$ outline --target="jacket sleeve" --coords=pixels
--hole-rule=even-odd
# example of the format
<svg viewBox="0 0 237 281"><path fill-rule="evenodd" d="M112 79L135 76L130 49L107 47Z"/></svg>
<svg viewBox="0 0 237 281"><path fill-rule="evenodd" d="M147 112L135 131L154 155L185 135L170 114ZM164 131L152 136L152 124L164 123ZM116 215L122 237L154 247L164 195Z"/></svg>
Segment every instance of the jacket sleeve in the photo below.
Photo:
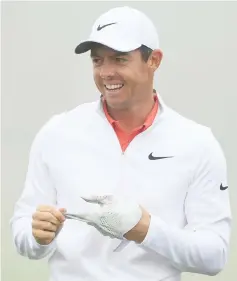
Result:
<svg viewBox="0 0 237 281"><path fill-rule="evenodd" d="M56 117L54 117L46 123L36 136L34 140L30 151L28 168L24 188L20 197L15 205L13 216L11 219L10 224L13 236L13 241L18 253L31 259L40 259L45 257L55 250L55 243L54 239L49 245L41 245L37 243L32 234L32 216L36 209L40 205L45 205L56 206L56 191L54 187L46 164L44 158L44 154L46 151L46 141L50 125Z"/></svg>
<svg viewBox="0 0 237 281"><path fill-rule="evenodd" d="M215 275L222 270L227 260L231 226L231 214L229 200L229 195L227 185L227 171L225 157L219 144L211 133L203 145L202 152L199 156L199 163L196 169L185 200L184 206L187 224L184 228L176 228L169 225L158 217L151 215L151 220L149 229L146 237L140 245L154 251L168 259L174 267L183 272L190 272L211 275Z"/></svg>

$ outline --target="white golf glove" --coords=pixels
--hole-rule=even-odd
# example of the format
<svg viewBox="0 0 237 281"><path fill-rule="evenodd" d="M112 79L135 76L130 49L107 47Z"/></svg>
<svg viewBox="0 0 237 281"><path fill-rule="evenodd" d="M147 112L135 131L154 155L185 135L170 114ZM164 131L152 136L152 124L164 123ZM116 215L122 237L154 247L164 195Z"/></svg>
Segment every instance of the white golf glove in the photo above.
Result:
<svg viewBox="0 0 237 281"><path fill-rule="evenodd" d="M111 195L106 195L104 196L83 196L82 199L89 203L94 203L98 204L98 208L90 210L87 212L79 212L75 214L66 214L66 218L76 219L85 222L89 225L93 226L103 235L112 238L124 239L124 235L134 227L140 220L142 216L142 211L139 205L132 201L118 198Z"/></svg>

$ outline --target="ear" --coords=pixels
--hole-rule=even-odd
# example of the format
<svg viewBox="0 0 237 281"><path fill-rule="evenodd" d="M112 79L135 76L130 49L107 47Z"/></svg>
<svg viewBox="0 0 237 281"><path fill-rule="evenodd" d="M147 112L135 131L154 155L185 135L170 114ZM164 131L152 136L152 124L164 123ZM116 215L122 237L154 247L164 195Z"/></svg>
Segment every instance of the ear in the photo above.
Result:
<svg viewBox="0 0 237 281"><path fill-rule="evenodd" d="M163 54L161 50L157 49L155 51L154 49L149 58L149 59L148 63L151 70L154 72L158 69L162 60L163 56Z"/></svg>

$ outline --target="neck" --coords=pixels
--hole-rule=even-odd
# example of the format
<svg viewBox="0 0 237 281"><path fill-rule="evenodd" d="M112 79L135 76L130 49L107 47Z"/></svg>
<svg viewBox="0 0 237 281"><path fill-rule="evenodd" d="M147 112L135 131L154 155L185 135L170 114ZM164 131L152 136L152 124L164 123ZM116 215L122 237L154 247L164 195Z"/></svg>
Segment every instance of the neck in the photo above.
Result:
<svg viewBox="0 0 237 281"><path fill-rule="evenodd" d="M154 94L152 91L151 93L145 100L141 100L139 101L135 104L129 107L125 108L112 108L107 105L108 111L110 115L114 120L118 120L120 125L122 129L128 132L130 132L136 128L137 128L143 125L147 117L151 111L154 105Z"/></svg>

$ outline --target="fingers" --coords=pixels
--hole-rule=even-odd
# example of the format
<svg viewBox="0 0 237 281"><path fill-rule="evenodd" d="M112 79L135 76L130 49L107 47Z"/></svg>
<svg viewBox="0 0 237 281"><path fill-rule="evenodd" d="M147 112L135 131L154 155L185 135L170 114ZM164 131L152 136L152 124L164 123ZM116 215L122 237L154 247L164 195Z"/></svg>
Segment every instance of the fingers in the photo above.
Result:
<svg viewBox="0 0 237 281"><path fill-rule="evenodd" d="M49 222L55 225L59 225L61 223L53 214L48 212L37 211L33 214L32 219L33 217L33 221L44 221Z"/></svg>
<svg viewBox="0 0 237 281"><path fill-rule="evenodd" d="M67 210L63 208L58 209L54 208L54 207L41 205L37 208L35 213L32 216L32 233L36 240L39 244L46 245L50 243L56 236L60 231L62 229L63 223L65 220L64 214Z"/></svg>
<svg viewBox="0 0 237 281"><path fill-rule="evenodd" d="M36 211L36 214L37 218L43 218L39 220L46 220L50 219L50 222L57 224L58 224L57 220L58 221L61 223L65 221L65 216L64 218L63 212L65 212L67 211L63 208L62 208L58 210L56 208L48 206L39 206ZM43 219L46 217L47 217L47 219ZM52 215L49 215L50 214Z"/></svg>
<svg viewBox="0 0 237 281"><path fill-rule="evenodd" d="M59 211L63 214L65 214L67 210L64 208L59 208Z"/></svg>
<svg viewBox="0 0 237 281"><path fill-rule="evenodd" d="M39 229L32 229L33 236L35 237L36 241L38 241L40 244L44 245L48 244L55 238L56 234L55 232L41 230Z"/></svg>
<svg viewBox="0 0 237 281"><path fill-rule="evenodd" d="M47 231L56 232L58 228L59 228L61 224L56 225L48 221L36 221L38 220L34 221L34 219L32 223L32 228L35 229Z"/></svg>

